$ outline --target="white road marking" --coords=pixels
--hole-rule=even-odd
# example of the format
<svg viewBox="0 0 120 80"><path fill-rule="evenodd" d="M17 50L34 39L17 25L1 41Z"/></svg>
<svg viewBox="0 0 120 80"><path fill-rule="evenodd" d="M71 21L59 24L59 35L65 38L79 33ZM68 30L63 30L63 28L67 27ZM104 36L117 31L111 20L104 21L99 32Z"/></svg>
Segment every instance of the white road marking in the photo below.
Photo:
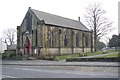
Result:
<svg viewBox="0 0 120 80"><path fill-rule="evenodd" d="M13 76L7 75L2 75L2 78L18 78Z"/></svg>
<svg viewBox="0 0 120 80"><path fill-rule="evenodd" d="M107 71L111 70L110 69L110 68L111 67L107 68Z"/></svg>
<svg viewBox="0 0 120 80"><path fill-rule="evenodd" d="M60 73L73 74L81 74L81 72L76 72L78 71L72 72L74 71L69 71L57 70L52 71L50 70L45 70L41 69L43 70L39 69L34 69L22 68L13 68L5 67L3 68L14 69L22 70L33 71L37 71L50 73ZM92 75L92 74L91 73L91 75Z"/></svg>
<svg viewBox="0 0 120 80"><path fill-rule="evenodd" d="M22 68L12 68L6 67L4 68L15 69L22 70L33 71L37 71L50 73L58 73L63 74L61 73L72 74L78 74L76 75L86 74L85 72L81 72L83 73L77 71L73 72L74 71L69 71L57 70L52 71L50 70L45 70L41 69L43 70L39 69L34 69ZM93 72L92 74L91 71L89 75L94 76L96 73ZM103 75L101 74L96 74L99 75ZM88 73L90 72L86 72Z"/></svg>
<svg viewBox="0 0 120 80"><path fill-rule="evenodd" d="M86 72L83 72L82 73L80 71L74 71L74 72L73 71L54 70L54 71L51 71L51 70L45 70L43 69L41 70L41 69L28 69L28 68L9 68L9 67L5 67L5 68L9 68L9 69L26 70L26 71L40 71L40 72L47 72L47 73L59 73L62 74L62 73L66 73L66 74L75 74L76 75L77 74L77 75L86 75ZM90 76L100 75L101 76L105 74L96 74L95 72L87 72L87 74L89 74ZM113 75L113 74L107 74L107 75ZM8 77L13 77L14 78L13 76L8 76ZM114 75L116 75L114 74Z"/></svg>
<svg viewBox="0 0 120 80"><path fill-rule="evenodd" d="M90 70L93 71L95 69L93 68Z"/></svg>
<svg viewBox="0 0 120 80"><path fill-rule="evenodd" d="M6 68L10 68L8 67L3 67Z"/></svg>
<svg viewBox="0 0 120 80"><path fill-rule="evenodd" d="M98 67L95 67L96 70Z"/></svg>
<svg viewBox="0 0 120 80"><path fill-rule="evenodd" d="M105 72L106 72L106 70L102 71Z"/></svg>

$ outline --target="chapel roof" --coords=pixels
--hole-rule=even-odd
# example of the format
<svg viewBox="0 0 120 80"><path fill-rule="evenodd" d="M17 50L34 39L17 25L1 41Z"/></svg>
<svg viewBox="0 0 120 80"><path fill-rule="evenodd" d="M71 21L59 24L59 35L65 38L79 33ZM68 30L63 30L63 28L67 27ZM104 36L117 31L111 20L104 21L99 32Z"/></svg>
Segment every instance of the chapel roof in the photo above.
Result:
<svg viewBox="0 0 120 80"><path fill-rule="evenodd" d="M91 31L79 21L67 18L56 15L48 13L41 11L40 11L33 9L30 8L31 11L36 15L38 19L43 20L44 20L45 24L51 24L65 27L70 28L72 28L86 31Z"/></svg>

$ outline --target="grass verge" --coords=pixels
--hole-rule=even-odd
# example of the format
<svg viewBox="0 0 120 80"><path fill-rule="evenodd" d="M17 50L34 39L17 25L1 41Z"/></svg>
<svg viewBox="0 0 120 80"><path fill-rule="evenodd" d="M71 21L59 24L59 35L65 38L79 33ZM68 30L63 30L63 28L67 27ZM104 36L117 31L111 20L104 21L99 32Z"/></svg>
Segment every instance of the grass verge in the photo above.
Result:
<svg viewBox="0 0 120 80"><path fill-rule="evenodd" d="M78 53L70 54L66 54L58 56L55 56L55 59L60 60L64 60L68 58L80 57L87 56L91 56L101 54L103 53L99 51L97 52L89 53L91 52L87 53Z"/></svg>
<svg viewBox="0 0 120 80"><path fill-rule="evenodd" d="M109 54L102 56L96 58L111 58L118 57L118 53L112 53L110 54Z"/></svg>
<svg viewBox="0 0 120 80"><path fill-rule="evenodd" d="M107 54L109 55L106 55L98 57L99 58L109 58L118 57L118 53L115 53L118 51L111 50L103 53L102 51L99 51L91 53L90 52L88 53L78 53L70 54L66 54L58 56L55 56L55 59L58 60L64 60L68 58L82 57L85 56L92 56L102 54ZM108 54L109 53L114 53L112 54Z"/></svg>

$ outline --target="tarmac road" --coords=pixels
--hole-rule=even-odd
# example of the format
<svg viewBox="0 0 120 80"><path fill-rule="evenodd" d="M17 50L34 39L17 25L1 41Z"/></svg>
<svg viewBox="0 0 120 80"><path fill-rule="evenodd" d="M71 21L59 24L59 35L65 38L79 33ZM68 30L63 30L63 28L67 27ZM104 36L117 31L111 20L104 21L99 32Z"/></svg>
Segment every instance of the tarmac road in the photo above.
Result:
<svg viewBox="0 0 120 80"><path fill-rule="evenodd" d="M2 77L5 78L118 78L118 67L92 67L76 66L27 66L11 65L3 65L2 68Z"/></svg>

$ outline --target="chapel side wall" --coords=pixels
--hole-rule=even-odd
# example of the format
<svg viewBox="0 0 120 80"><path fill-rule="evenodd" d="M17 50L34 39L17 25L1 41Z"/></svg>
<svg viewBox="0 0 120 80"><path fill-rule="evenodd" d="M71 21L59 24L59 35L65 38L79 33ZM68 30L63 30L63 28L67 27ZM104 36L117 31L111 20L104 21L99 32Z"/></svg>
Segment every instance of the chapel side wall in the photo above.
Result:
<svg viewBox="0 0 120 80"><path fill-rule="evenodd" d="M71 36L71 31L74 31L75 33L73 36L74 40L73 38L73 44L74 42L73 46L74 46L73 50L73 54L76 53L83 53L87 52L91 52L90 40L91 36L90 38L90 33L76 30L68 29L59 27L59 28L57 27L44 25L42 30L43 36L43 40L42 38L43 42L43 48L41 48L41 54L46 55L48 54L53 55L58 55L59 53L59 43L60 45L60 50L61 54L72 54L72 50L71 45L72 45L71 40L72 39ZM82 33L85 33L86 38L88 36L89 36L88 39L88 45L87 47L85 42L84 45L84 52L83 52L82 43ZM54 33L54 37L55 39L53 41L54 41L53 45L51 45L52 43L52 40L50 40L49 39L49 34L48 36L49 30L52 30ZM69 46L64 46L64 35L67 34L69 38L68 45ZM78 44L80 45L76 46L76 41L75 43L76 39L76 34L79 34L79 40ZM59 33L59 29L61 29L61 33L59 34L58 31ZM60 34L60 44L59 41L59 36ZM85 40L85 36L84 38L83 40Z"/></svg>
<svg viewBox="0 0 120 80"><path fill-rule="evenodd" d="M46 53L47 51L49 55L59 55L59 49L57 48L46 48ZM64 54L72 54L71 48L61 48L61 55ZM82 50L82 48L74 48L74 53L73 54L79 53L83 53ZM85 52L90 52L92 50L89 48L85 48ZM45 49L43 48L41 48L41 52L44 52ZM48 54L44 54L42 55L46 55Z"/></svg>

